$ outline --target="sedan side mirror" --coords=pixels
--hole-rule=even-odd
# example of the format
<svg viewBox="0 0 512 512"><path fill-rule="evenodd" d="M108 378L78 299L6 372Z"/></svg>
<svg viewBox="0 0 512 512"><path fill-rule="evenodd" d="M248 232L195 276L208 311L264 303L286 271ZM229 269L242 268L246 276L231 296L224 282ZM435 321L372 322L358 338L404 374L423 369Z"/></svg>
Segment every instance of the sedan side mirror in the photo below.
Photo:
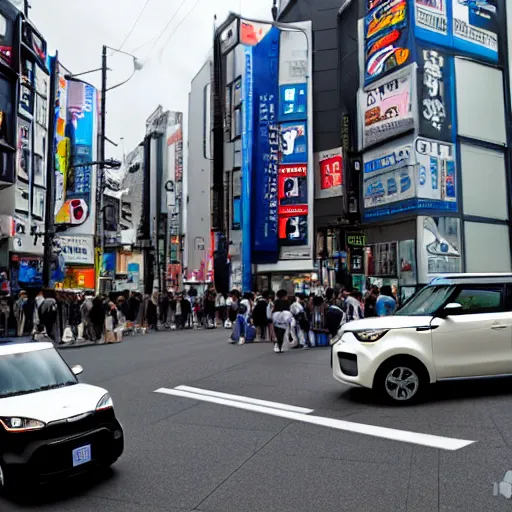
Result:
<svg viewBox="0 0 512 512"><path fill-rule="evenodd" d="M77 376L81 374L84 370L82 366L80 365L76 365L71 368L71 369L74 375Z"/></svg>
<svg viewBox="0 0 512 512"><path fill-rule="evenodd" d="M442 317L440 318L445 318L451 315L461 314L462 310L462 305L459 303L448 303L440 312L438 316Z"/></svg>

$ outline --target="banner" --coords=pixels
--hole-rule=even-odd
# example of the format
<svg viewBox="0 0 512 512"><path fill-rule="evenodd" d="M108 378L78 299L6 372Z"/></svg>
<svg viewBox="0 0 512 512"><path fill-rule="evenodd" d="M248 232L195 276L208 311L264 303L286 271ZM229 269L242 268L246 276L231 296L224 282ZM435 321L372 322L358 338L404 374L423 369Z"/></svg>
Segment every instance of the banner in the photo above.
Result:
<svg viewBox="0 0 512 512"><path fill-rule="evenodd" d="M363 149L410 130L414 129L414 115L412 105L413 76L410 71L406 74L402 74L398 77L385 80L365 91L360 91L360 113L362 117L363 133Z"/></svg>
<svg viewBox="0 0 512 512"><path fill-rule="evenodd" d="M62 236L57 239L58 246L60 247L62 255L66 264L77 264L94 265L94 240L92 236Z"/></svg>
<svg viewBox="0 0 512 512"><path fill-rule="evenodd" d="M452 58L438 50L430 49L418 46L417 54L418 72L419 134L432 138L450 142L453 140L452 110Z"/></svg>
<svg viewBox="0 0 512 512"><path fill-rule="evenodd" d="M483 58L496 62L498 61L498 39L499 25L498 0L452 0L453 34L453 44L456 49L477 55Z"/></svg>
<svg viewBox="0 0 512 512"><path fill-rule="evenodd" d="M407 23L407 0L391 0L373 1L369 0L366 5L367 9L364 32L365 46L365 73L364 78L365 84L382 77L389 72L396 70L410 63L412 56L408 47L409 41Z"/></svg>
<svg viewBox="0 0 512 512"><path fill-rule="evenodd" d="M332 197L337 197L343 195L343 160L341 148L337 148L327 151L323 151L315 154L316 199L320 199Z"/></svg>
<svg viewBox="0 0 512 512"><path fill-rule="evenodd" d="M430 139L418 137L415 142L415 151L418 173L417 191L419 200L418 207L424 209L431 209L457 211L456 180L455 151L455 145Z"/></svg>
<svg viewBox="0 0 512 512"><path fill-rule="evenodd" d="M244 104L248 104L246 95L251 91L252 99L252 108L244 108L244 127L242 139L242 172L243 180L252 166L251 190L248 195L244 193L242 199L242 227L245 208L252 204L252 257L254 263L276 263L278 258L278 174L279 152L278 103L278 54L279 30L273 27L259 44L245 49L246 66L243 88ZM251 232L246 234L250 248Z"/></svg>
<svg viewBox="0 0 512 512"><path fill-rule="evenodd" d="M448 25L447 4L447 0L414 0L415 26L415 33L417 37L444 46L450 45Z"/></svg>
<svg viewBox="0 0 512 512"><path fill-rule="evenodd" d="M62 205L56 215L55 223L68 225L74 234L94 234L95 230L96 178L96 172L93 166L83 164L96 160L97 118L98 113L96 89L91 85L78 81L67 81L67 117L65 127L65 137L57 145L57 157L59 164L63 163L66 174L62 176L61 184L62 188L56 190L56 195ZM69 138L70 163L66 166L65 159L66 145L63 141ZM56 127L59 129L59 119Z"/></svg>

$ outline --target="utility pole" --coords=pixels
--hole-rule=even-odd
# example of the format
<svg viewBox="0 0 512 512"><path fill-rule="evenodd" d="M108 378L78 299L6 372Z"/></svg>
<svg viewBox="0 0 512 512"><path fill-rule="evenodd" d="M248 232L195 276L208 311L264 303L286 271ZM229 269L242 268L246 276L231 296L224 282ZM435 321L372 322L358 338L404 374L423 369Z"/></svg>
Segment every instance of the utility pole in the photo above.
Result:
<svg viewBox="0 0 512 512"><path fill-rule="evenodd" d="M106 126L106 103L107 81L107 46L103 44L102 53L102 62L101 107L101 119L99 149L100 153L99 158L100 162L99 171L100 175L97 181L99 188L99 212L97 213L99 221L98 231L100 238L99 242L100 248L100 260L98 263L98 270L99 274L97 277L98 287L98 291L100 290L101 276L101 272L103 265L103 258L105 238L104 233L104 210L105 166L104 168L105 154Z"/></svg>
<svg viewBox="0 0 512 512"><path fill-rule="evenodd" d="M51 275L51 263L53 251L53 243L55 235L55 192L54 188L55 178L55 156L53 151L54 147L52 143L47 145L46 186L45 223L44 240L43 279L43 287L48 288L50 283ZM50 85L48 101L48 111L53 112L55 107L58 84L57 76L59 64L58 59L58 51L55 56L51 61L50 70ZM50 114L48 128L48 139L53 140L55 129L55 116Z"/></svg>

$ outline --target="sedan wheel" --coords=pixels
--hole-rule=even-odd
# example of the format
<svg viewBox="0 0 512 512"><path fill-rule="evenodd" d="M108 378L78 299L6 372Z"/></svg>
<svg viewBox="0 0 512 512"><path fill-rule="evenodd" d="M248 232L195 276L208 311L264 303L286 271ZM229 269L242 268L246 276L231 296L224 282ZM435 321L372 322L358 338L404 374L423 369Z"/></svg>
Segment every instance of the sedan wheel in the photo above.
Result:
<svg viewBox="0 0 512 512"><path fill-rule="evenodd" d="M394 364L388 367L384 373L384 386L387 396L394 401L407 402L411 401L418 393L420 386L420 377L416 369L408 365L408 366Z"/></svg>

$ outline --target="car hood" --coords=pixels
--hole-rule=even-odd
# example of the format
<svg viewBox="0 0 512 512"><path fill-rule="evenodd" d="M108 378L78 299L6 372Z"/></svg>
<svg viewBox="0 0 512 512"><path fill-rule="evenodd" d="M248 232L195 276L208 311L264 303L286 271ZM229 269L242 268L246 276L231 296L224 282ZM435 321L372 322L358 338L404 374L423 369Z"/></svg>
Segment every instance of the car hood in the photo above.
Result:
<svg viewBox="0 0 512 512"><path fill-rule="evenodd" d="M345 331L384 329L413 328L427 326L429 326L433 316L386 316L384 317L378 317L359 320L347 323L343 327L344 332Z"/></svg>
<svg viewBox="0 0 512 512"><path fill-rule="evenodd" d="M94 411L99 401L107 392L106 390L98 387L86 384L77 384L75 385L56 389L0 399L0 417L21 417L35 419L47 423L72 417L89 412Z"/></svg>

